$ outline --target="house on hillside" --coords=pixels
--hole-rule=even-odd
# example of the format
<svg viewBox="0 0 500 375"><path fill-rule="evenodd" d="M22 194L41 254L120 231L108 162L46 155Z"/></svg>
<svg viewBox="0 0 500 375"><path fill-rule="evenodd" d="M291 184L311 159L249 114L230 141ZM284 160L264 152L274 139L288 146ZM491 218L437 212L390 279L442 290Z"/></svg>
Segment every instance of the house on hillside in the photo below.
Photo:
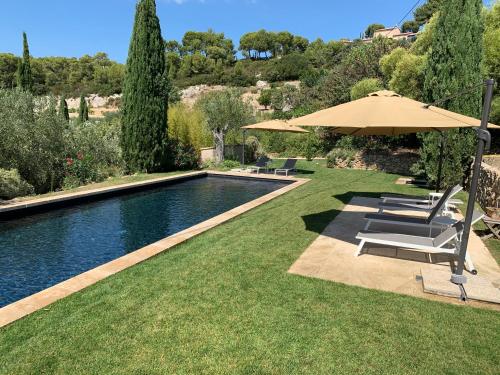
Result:
<svg viewBox="0 0 500 375"><path fill-rule="evenodd" d="M405 32L403 33L399 27L395 25L395 27L379 29L375 31L372 38L365 38L362 40L366 43L370 43L374 38L380 37L384 37L399 40L413 41L416 39L417 33L413 32Z"/></svg>

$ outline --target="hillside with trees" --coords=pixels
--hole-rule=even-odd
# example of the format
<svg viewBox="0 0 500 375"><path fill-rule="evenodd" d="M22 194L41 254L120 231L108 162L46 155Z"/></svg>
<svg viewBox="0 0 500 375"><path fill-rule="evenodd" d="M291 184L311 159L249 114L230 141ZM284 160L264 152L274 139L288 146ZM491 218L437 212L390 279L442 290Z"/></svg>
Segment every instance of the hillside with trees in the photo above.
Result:
<svg viewBox="0 0 500 375"><path fill-rule="evenodd" d="M378 37L368 40L339 41L309 40L293 33L258 30L243 34L237 47L224 33L187 31L181 41L164 40L156 20L154 0L141 0L140 14L148 19L139 20L131 41L127 66L114 62L104 53L78 58L47 57L37 58L29 55L28 35L22 35L23 57L0 53L0 131L8 136L0 137L0 180L13 181L4 197L15 196L27 191L42 192L98 181L113 175L138 171L160 171L172 169L191 169L198 166L201 147L217 146L218 160L222 162L224 145L244 142L239 125L273 118L286 119L361 98L373 91L389 89L419 101L432 102L462 91L488 77L500 80L500 2L486 9L480 0L469 1L465 7L460 0L430 0L415 10L413 19L405 21L401 31L419 31L415 41ZM414 172L432 181L437 173L434 169L439 141L435 134L392 137L352 137L336 135L327 129L316 129L307 135L254 133L248 131L247 144L254 152L306 157L341 155L348 158L356 151L391 152L396 149L419 149L420 162L415 165ZM472 138L467 132L450 133L445 146L449 161L445 166L445 183L456 183L451 178L460 169L465 173L469 163ZM480 111L481 93L479 88L474 92L439 105L475 117ZM89 94L109 95L122 94L114 97L116 112L96 118ZM500 92L496 89L490 122L500 123ZM365 37L369 37L385 25L374 23L366 27ZM29 143L19 152L19 138ZM37 157L29 150L38 150L43 157ZM144 103L146 95L155 99Z"/></svg>

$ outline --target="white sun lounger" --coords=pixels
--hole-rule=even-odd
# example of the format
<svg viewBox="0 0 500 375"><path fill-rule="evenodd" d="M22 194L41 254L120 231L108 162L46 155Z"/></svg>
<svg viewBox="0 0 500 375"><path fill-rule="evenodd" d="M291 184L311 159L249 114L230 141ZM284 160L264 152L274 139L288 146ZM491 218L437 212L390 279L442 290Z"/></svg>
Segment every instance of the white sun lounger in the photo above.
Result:
<svg viewBox="0 0 500 375"><path fill-rule="evenodd" d="M258 175L261 170L263 170L268 171L268 167L269 159L266 157L260 157L256 162L254 166L248 166L247 168L250 173L255 171Z"/></svg>
<svg viewBox="0 0 500 375"><path fill-rule="evenodd" d="M385 212L383 210L397 211L401 210L408 211L416 211L431 212L436 205L442 204L442 210L447 210L449 205L451 204L450 199L455 195L462 190L462 187L458 185L447 189L440 199L434 203L428 200L416 201L411 201L403 202L405 201L395 202L391 201L387 202L383 202L379 203L379 213Z"/></svg>
<svg viewBox="0 0 500 375"><path fill-rule="evenodd" d="M429 195L428 197L422 196L413 196L407 195L409 196L395 195L382 195L381 198L383 203L395 203L412 204L416 204L427 205L428 208L432 208L438 200L432 199ZM463 201L459 199L449 199L448 202L449 205L459 205L463 204Z"/></svg>
<svg viewBox="0 0 500 375"><path fill-rule="evenodd" d="M287 159L282 167L280 168L275 169L274 173L276 174L281 173L285 173L286 176L288 176L288 173L295 170L295 166L297 161L296 159Z"/></svg>
<svg viewBox="0 0 500 375"><path fill-rule="evenodd" d="M430 226L434 224L444 226L448 226L453 224L457 221L452 218L448 218L440 214L445 210L447 200L457 192L461 190L461 187L457 186L448 188L440 199L430 211L428 216L424 217L401 215L382 213L371 213L364 216L367 222L363 230L368 230L372 223L377 222L398 225L421 226ZM406 207L405 210L412 211L423 211Z"/></svg>
<svg viewBox="0 0 500 375"><path fill-rule="evenodd" d="M419 236L397 233L360 231L355 238L361 241L356 252L356 256L360 255L365 244L367 243L383 245L433 253L444 253L458 256L460 249L460 243L464 225L463 221L459 221L435 237ZM473 274L477 274L469 252L466 253L466 265L468 270ZM481 219L484 215L478 212L474 212L472 224Z"/></svg>

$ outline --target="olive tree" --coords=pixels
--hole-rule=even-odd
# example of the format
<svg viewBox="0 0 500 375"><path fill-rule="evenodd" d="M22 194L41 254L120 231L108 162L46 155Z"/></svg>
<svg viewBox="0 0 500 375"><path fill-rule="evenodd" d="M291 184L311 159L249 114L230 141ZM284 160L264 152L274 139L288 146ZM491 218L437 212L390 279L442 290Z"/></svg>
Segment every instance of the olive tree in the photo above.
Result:
<svg viewBox="0 0 500 375"><path fill-rule="evenodd" d="M225 135L231 130L235 130L248 123L252 116L252 111L250 105L241 99L240 91L236 89L227 89L223 91L216 91L208 93L200 99L198 104L205 114L206 124L213 136L215 147L215 157L216 163L220 163L224 161L224 157Z"/></svg>

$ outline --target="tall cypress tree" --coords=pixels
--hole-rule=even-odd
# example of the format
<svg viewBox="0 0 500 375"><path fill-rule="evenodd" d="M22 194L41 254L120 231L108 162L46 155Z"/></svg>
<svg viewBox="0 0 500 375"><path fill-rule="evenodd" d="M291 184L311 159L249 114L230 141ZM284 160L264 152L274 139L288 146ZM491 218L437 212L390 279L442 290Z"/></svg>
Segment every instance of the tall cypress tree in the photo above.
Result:
<svg viewBox="0 0 500 375"><path fill-rule="evenodd" d="M154 0L140 0L137 5L134 24L127 61L122 100L122 134L121 142L124 160L130 170L158 171L165 167L167 123L168 89L166 74L164 46L159 20L156 14L156 5Z"/></svg>
<svg viewBox="0 0 500 375"><path fill-rule="evenodd" d="M33 81L30 62L30 56L28 43L27 36L25 32L23 32L23 57L20 61L18 66L17 75L17 86L24 90L28 91L32 91L33 85Z"/></svg>
<svg viewBox="0 0 500 375"><path fill-rule="evenodd" d="M69 112L68 107L65 96L63 95L62 95L60 100L59 109L59 114L65 121L69 121Z"/></svg>
<svg viewBox="0 0 500 375"><path fill-rule="evenodd" d="M82 94L80 98L79 112L79 116L78 118L80 123L84 122L89 120L88 111L88 105L86 100L83 94Z"/></svg>
<svg viewBox="0 0 500 375"><path fill-rule="evenodd" d="M430 53L425 74L424 91L424 99L429 103L441 100L451 95L459 94L437 105L452 111L479 118L481 112L482 90L479 86L471 92L460 93L468 88L481 83L483 78L481 74L483 25L481 16L482 6L482 0L449 0L442 2L439 16L433 36ZM453 184L461 181L471 161L475 140L473 132L469 130L454 130L446 133L446 155L443 173L445 184ZM421 156L424 167L430 180L435 180L440 134L430 133L423 137L423 144Z"/></svg>

